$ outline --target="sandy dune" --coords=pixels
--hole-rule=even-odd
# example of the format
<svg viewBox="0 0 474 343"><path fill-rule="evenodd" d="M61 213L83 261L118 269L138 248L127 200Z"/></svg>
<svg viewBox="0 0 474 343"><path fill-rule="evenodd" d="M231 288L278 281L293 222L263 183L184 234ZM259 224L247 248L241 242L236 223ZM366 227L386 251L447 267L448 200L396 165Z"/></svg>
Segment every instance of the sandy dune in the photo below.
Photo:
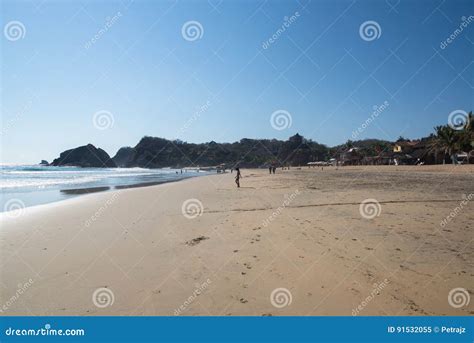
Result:
<svg viewBox="0 0 474 343"><path fill-rule="evenodd" d="M468 315L474 313L474 300L458 308L449 304L448 295L454 288L464 288L469 293L460 296L472 296L473 274L474 166L373 167L338 168L277 170L277 175L269 175L267 170L243 170L242 188L236 190L232 174L213 175L158 186L87 195L58 203L27 209L16 219L1 215L0 246L1 276L0 309L7 315L372 315ZM361 215L361 201L374 198L380 205L367 205ZM203 208L201 215L191 212L201 204ZM97 288L104 297L92 298ZM443 222L451 212L458 214ZM188 212L182 213L183 202Z"/></svg>

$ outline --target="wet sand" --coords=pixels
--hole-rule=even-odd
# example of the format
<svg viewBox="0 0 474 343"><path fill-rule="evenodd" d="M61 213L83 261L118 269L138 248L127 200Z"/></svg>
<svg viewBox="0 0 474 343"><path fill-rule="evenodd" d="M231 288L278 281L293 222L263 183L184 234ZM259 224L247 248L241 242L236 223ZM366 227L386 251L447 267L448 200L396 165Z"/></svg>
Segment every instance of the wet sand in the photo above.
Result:
<svg viewBox="0 0 474 343"><path fill-rule="evenodd" d="M335 315L468 315L474 313L474 300L459 307L459 299L472 297L473 262L474 166L362 166L358 167L277 170L276 175L269 175L267 170L242 170L241 189L236 189L231 173L205 176L162 185L83 195L63 202L24 209L15 219L3 213L0 235L0 309L3 315ZM448 301L451 290L457 290L458 296Z"/></svg>

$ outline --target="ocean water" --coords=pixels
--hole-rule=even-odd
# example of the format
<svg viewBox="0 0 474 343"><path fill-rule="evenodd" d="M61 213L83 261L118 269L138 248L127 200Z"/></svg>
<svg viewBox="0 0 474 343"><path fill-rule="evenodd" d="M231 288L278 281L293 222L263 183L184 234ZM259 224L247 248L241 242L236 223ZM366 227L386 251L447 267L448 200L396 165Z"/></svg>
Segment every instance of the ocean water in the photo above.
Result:
<svg viewBox="0 0 474 343"><path fill-rule="evenodd" d="M206 174L206 172L194 170L186 170L166 169L120 168L89 168L67 167L55 167L36 165L0 165L0 212L5 212L21 207L26 207L58 201L83 194L94 192L152 185Z"/></svg>

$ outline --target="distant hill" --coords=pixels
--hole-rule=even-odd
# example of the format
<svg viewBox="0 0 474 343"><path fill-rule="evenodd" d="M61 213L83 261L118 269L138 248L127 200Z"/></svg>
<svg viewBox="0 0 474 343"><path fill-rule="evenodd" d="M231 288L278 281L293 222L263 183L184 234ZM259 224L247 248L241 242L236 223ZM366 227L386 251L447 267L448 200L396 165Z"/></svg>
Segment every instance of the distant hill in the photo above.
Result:
<svg viewBox="0 0 474 343"><path fill-rule="evenodd" d="M251 139L245 138L233 143L217 143L213 141L199 144L148 136L143 137L135 147L121 147L112 159L105 151L90 144L63 152L51 165L72 165L86 167L131 167L154 168L172 167L176 168L217 166L224 163L229 168L237 166L244 167L262 167L271 165L282 166L300 166L315 161L327 161L331 158L335 158L344 163L370 164L391 163L395 158L402 163L411 163L423 161L423 163L440 163L440 161L455 161L457 152L463 152L462 156L474 156L474 131L472 124L473 120L472 112L465 118L464 129L453 128L448 125L435 127L436 134L413 141L400 137L396 142L377 139L367 139L355 141L348 140L345 144L330 147L305 138L297 133L285 141L273 139ZM399 147L400 151L394 151L395 142Z"/></svg>
<svg viewBox="0 0 474 343"><path fill-rule="evenodd" d="M188 143L178 140L172 141L161 138L144 136L134 148L121 148L113 158L114 162L119 166L126 167L160 168L165 167L214 166L224 163L230 166L238 165L242 167L258 167L271 164L282 165L303 165L311 161L320 160L325 160L329 158L329 151L327 146L306 139L297 133L286 141L262 139L243 139L238 142L230 143L217 143L213 141L207 143L197 144Z"/></svg>

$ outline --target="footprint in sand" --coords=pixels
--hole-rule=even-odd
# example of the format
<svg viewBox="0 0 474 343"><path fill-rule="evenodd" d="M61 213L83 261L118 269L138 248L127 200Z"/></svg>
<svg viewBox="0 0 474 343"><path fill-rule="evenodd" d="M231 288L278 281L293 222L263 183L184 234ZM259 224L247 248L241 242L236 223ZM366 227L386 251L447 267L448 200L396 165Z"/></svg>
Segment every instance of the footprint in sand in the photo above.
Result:
<svg viewBox="0 0 474 343"><path fill-rule="evenodd" d="M355 294L360 294L360 291L354 288L351 288L351 291Z"/></svg>
<svg viewBox="0 0 474 343"><path fill-rule="evenodd" d="M252 244L255 242L259 242L260 240L260 238L252 238L250 242Z"/></svg>
<svg viewBox="0 0 474 343"><path fill-rule="evenodd" d="M189 246L193 246L199 244L201 241L209 239L209 237L201 236L198 237L186 242L185 244Z"/></svg>
<svg viewBox="0 0 474 343"><path fill-rule="evenodd" d="M260 241L260 237L262 236L257 234L255 239L254 237L252 240L256 241Z"/></svg>

